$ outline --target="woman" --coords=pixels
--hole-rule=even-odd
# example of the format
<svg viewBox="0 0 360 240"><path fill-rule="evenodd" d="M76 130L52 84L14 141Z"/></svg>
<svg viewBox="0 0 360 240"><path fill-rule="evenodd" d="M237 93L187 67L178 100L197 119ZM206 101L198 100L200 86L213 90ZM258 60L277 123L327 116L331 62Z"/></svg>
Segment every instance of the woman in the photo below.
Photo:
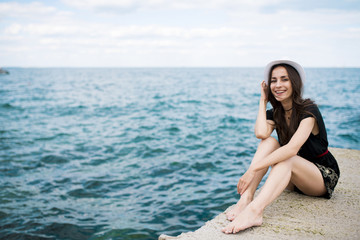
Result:
<svg viewBox="0 0 360 240"><path fill-rule="evenodd" d="M222 231L226 233L235 233L253 226L260 226L262 222L263 210L286 189L293 190L311 196L330 198L339 178L340 172L336 160L327 149L328 145L326 130L321 114L317 106L309 99L302 99L303 82L305 78L304 70L300 65L292 61L284 60L270 62L265 69L265 80L261 84L261 94L258 114L255 126L255 136L262 140L257 149L249 168L236 185L241 197L233 209L226 216L231 222ZM271 165L271 171L258 196L254 199L254 194L261 180ZM276 129L279 141L269 135ZM266 112L266 105L269 100L273 108Z"/></svg>

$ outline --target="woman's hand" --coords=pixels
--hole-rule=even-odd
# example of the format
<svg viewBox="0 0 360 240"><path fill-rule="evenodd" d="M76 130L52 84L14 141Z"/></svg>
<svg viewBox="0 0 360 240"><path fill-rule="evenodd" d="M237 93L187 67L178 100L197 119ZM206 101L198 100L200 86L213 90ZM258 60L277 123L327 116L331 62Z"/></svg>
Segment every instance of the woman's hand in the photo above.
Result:
<svg viewBox="0 0 360 240"><path fill-rule="evenodd" d="M268 101L267 92L267 86L265 81L262 81L261 86L261 99L265 101L266 102Z"/></svg>
<svg viewBox="0 0 360 240"><path fill-rule="evenodd" d="M244 193L254 178L255 174L255 172L251 169L249 168L246 172L239 180L237 186L238 193L241 195Z"/></svg>
<svg viewBox="0 0 360 240"><path fill-rule="evenodd" d="M239 180L237 186L238 193L241 195L244 193L254 178L255 174L255 171L250 167L246 172Z"/></svg>

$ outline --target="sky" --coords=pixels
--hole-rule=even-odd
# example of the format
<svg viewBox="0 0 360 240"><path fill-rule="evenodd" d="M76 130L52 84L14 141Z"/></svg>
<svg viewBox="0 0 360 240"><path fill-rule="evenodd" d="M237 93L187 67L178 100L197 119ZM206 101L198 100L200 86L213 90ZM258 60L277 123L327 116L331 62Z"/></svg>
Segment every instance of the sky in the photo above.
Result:
<svg viewBox="0 0 360 240"><path fill-rule="evenodd" d="M289 59L297 61L305 67L360 67L360 0L203 0L72 0L6 1L0 0L0 67L263 67L270 61L276 59Z"/></svg>

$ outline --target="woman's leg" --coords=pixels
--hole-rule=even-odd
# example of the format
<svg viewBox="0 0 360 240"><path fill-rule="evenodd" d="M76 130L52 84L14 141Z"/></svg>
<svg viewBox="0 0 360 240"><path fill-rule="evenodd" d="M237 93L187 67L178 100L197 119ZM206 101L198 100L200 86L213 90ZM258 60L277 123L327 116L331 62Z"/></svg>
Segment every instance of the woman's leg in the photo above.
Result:
<svg viewBox="0 0 360 240"><path fill-rule="evenodd" d="M263 177L266 173L268 169L264 169L262 170L257 172L253 180L247 189L242 195L240 199L237 203L233 208L233 209L226 214L228 220L233 221L238 214L253 200L254 194L257 188ZM258 161L262 159L280 147L279 143L278 142L275 138L271 137L261 141L253 158L252 162L254 162Z"/></svg>
<svg viewBox="0 0 360 240"><path fill-rule="evenodd" d="M267 180L258 196L243 210L241 214L236 217L233 222L223 229L223 232L228 233L236 233L247 228L254 226L258 226L262 224L262 217L264 209L280 195L290 182L298 187L305 194L313 196L320 196L325 194L326 190L321 172L319 170L314 164L299 156L294 156L294 157L276 164L272 169Z"/></svg>

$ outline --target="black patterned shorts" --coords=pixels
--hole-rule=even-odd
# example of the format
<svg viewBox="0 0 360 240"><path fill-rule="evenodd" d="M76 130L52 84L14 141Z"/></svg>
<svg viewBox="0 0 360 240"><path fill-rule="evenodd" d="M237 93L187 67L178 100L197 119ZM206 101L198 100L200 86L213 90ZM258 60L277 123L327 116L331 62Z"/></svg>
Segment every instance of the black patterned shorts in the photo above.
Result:
<svg viewBox="0 0 360 240"><path fill-rule="evenodd" d="M334 190L334 189L337 184L339 177L337 173L332 168L326 167L322 165L315 163L316 167L317 166L321 173L322 174L327 192L324 196L326 198L330 199Z"/></svg>

